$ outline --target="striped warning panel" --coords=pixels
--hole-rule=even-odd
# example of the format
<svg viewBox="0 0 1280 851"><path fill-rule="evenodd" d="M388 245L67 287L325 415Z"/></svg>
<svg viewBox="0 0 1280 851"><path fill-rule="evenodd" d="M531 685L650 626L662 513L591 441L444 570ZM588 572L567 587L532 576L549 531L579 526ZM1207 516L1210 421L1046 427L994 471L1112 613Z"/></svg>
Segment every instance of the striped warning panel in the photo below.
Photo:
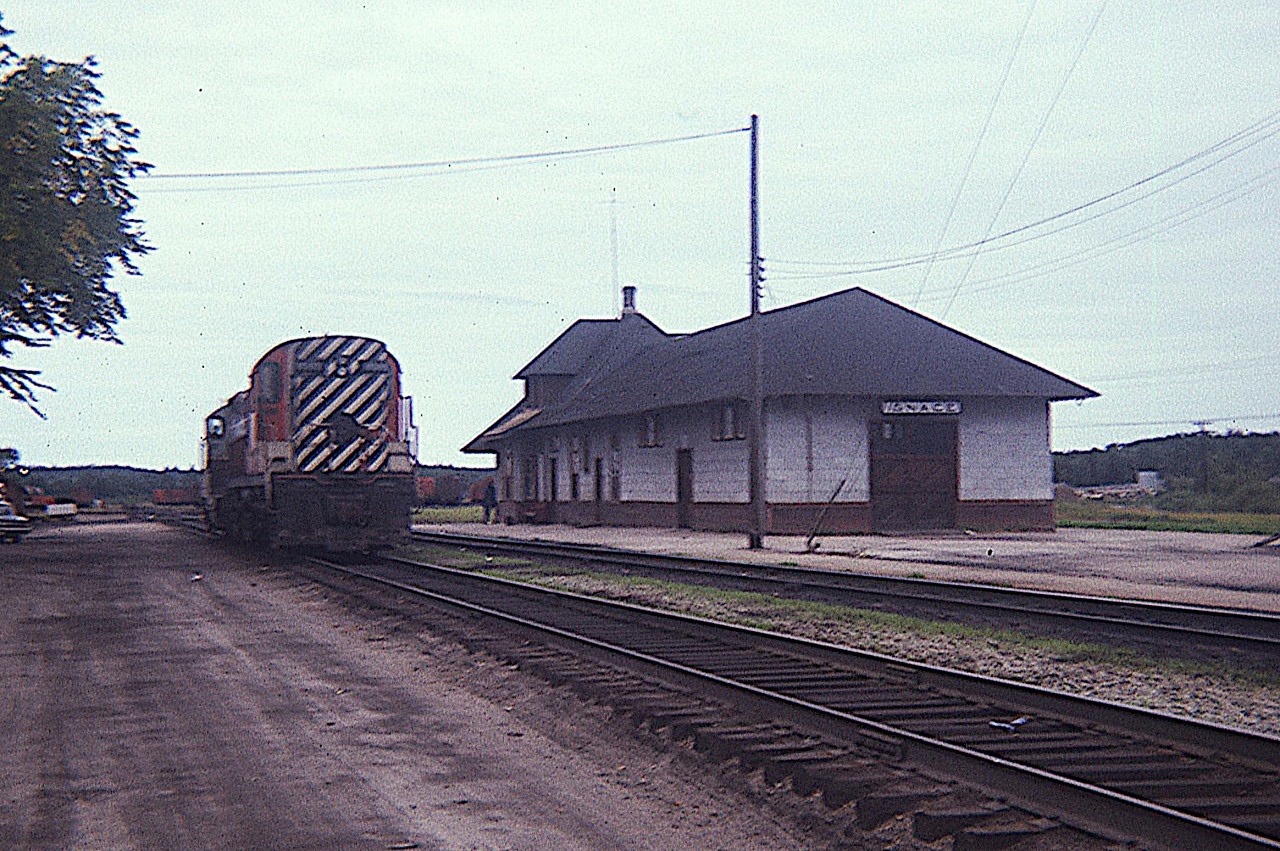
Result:
<svg viewBox="0 0 1280 851"><path fill-rule="evenodd" d="M388 455L386 424L395 399L392 370L386 348L381 342L361 337L334 336L304 340L295 348L292 390L294 421L293 442L298 470L311 473L349 473L382 470Z"/></svg>

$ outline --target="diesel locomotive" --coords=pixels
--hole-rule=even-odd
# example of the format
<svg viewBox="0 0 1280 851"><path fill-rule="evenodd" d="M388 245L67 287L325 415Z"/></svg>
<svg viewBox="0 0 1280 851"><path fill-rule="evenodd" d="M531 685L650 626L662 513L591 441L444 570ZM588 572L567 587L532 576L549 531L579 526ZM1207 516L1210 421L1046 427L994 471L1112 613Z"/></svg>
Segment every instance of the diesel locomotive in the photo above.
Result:
<svg viewBox="0 0 1280 851"><path fill-rule="evenodd" d="M206 418L204 499L211 529L248 543L339 552L366 552L400 542L407 534L414 497L414 469L417 436L410 399L401 395L400 366L381 341L359 336L325 336L290 340L271 349L253 366L248 389L241 390Z"/></svg>

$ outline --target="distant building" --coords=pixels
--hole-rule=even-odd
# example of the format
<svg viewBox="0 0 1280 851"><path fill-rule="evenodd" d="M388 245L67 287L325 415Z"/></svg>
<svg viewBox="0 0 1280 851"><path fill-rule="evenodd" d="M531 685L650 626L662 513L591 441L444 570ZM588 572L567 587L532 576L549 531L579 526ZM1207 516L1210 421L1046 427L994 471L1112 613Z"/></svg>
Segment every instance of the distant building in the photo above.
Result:
<svg viewBox="0 0 1280 851"><path fill-rule="evenodd" d="M152 503L156 505L172 505L195 504L199 502L199 493L197 488L193 487L186 488L166 488L154 489L152 493Z"/></svg>
<svg viewBox="0 0 1280 851"><path fill-rule="evenodd" d="M943 529L1052 528L1053 522L1049 408L1052 401L1095 397L1095 392L872 294L857 288L763 313L765 414L764 443L768 534L808 534L821 514L823 533ZM507 522L670 526L722 531L747 530L750 518L747 433L751 380L748 320L739 320L687 335L668 335L635 309L634 288L626 288L622 315L615 320L578 320L514 376L525 383L525 398L464 447L465 452L498 454L499 515Z"/></svg>
<svg viewBox="0 0 1280 851"><path fill-rule="evenodd" d="M433 501L435 494L435 478L430 476L415 475L415 490L417 499L420 504L425 504Z"/></svg>
<svg viewBox="0 0 1280 851"><path fill-rule="evenodd" d="M1159 471L1137 471L1133 482L1121 484L1090 486L1081 487L1077 491L1082 498L1093 500L1103 500L1122 501L1144 499L1165 490L1165 484Z"/></svg>
<svg viewBox="0 0 1280 851"><path fill-rule="evenodd" d="M1136 474L1136 483L1138 488L1151 494L1159 493L1165 489L1163 480L1161 474L1157 471L1138 471Z"/></svg>

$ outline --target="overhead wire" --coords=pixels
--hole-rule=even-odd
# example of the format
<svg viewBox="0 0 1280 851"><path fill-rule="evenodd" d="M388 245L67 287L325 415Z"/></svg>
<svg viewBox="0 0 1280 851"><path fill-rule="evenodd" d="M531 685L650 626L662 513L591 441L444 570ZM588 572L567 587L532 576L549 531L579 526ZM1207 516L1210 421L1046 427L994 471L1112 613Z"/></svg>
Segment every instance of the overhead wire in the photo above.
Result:
<svg viewBox="0 0 1280 851"><path fill-rule="evenodd" d="M1161 378L1172 375L1202 375L1208 373L1219 373L1229 370L1236 370L1243 366L1259 364L1280 359L1280 353L1269 353L1219 362L1192 365L1177 369L1160 369L1144 370L1110 375L1096 376L1089 380L1093 383L1119 383L1144 380L1152 378Z"/></svg>
<svg viewBox="0 0 1280 851"><path fill-rule="evenodd" d="M1156 235L1242 198L1273 181L1279 166L1267 170L1210 197L1193 203L1158 221L1086 249L1029 267L978 281L979 284L1014 277L1097 251L1096 256L1101 256ZM1165 189L1189 179L1239 152L1237 150L1165 186L1133 199L1128 200L1111 209L1098 212L1076 221L1068 223L1042 234L1027 235L1008 243L990 248L988 252L1002 251L1077 227L1138 203ZM885 271L916 265L924 261L914 261L860 270L840 270L817 272L779 270L774 273L774 280L812 280L842 277L873 272ZM1151 232L1106 251L1096 250L1147 231ZM967 257L981 250L976 248L970 252L949 258ZM927 300L928 291L920 294L920 300ZM1179 218L1166 228L1158 226ZM1039 276L1029 273L1023 280ZM785 261L770 259L771 264ZM1065 268L1075 263L1068 263L1059 268ZM1270 135L1280 133L1279 127ZM1225 197L1219 204L1212 202Z"/></svg>
<svg viewBox="0 0 1280 851"><path fill-rule="evenodd" d="M1203 166L1113 207L1042 233L1033 234L984 250L989 251L1002 250L1062 232L1118 211L1176 186L1240 154L1280 133L1280 111L1276 111L1251 125L1175 163L1123 187L1038 220L1024 224L984 239L931 252L876 259L839 261L790 259L771 256L765 258L779 269L776 275L796 279L852 276L906 268L934 261L964 258L988 246L1068 217L1129 193L1238 142L1243 143ZM806 271L802 269L785 269L789 266L816 268L832 267L832 271Z"/></svg>
<svg viewBox="0 0 1280 851"><path fill-rule="evenodd" d="M970 285L969 293L987 292L1062 270L1115 252L1134 244L1168 232L1180 226L1237 201L1280 179L1280 166L1275 166L1259 175L1173 213L1161 219L1084 249L1024 268L978 280ZM922 301L932 301L926 293Z"/></svg>
<svg viewBox="0 0 1280 851"><path fill-rule="evenodd" d="M557 156L535 161L526 160L462 166L440 170L423 170L412 173L404 173L389 175L281 182L255 183L235 185L179 186L160 188L145 187L139 191L148 195L183 193L258 191L282 189L336 186L410 180L433 177L450 176L523 167L533 164L549 165L597 155L592 152Z"/></svg>
<svg viewBox="0 0 1280 851"><path fill-rule="evenodd" d="M1157 426L1184 425L1204 426L1220 423L1255 421L1262 421L1276 419L1280 419L1280 412L1273 413L1176 419L1122 422L1084 423L1063 424L1054 422L1054 430L1069 429Z"/></svg>
<svg viewBox="0 0 1280 851"><path fill-rule="evenodd" d="M1076 52L1039 123L1029 143L1017 168L1006 187L1003 195L992 213L982 237L983 242L990 236L1031 156L1074 72L1101 18L1106 6L1106 0L1103 0L1085 33ZM971 255L963 273L956 283L950 297L938 319L944 320L972 271L981 250L975 250Z"/></svg>
<svg viewBox="0 0 1280 851"><path fill-rule="evenodd" d="M702 133L612 144L501 155L386 164L368 164L327 167L171 173L154 172L138 176L142 180L175 180L312 176L378 172L396 172L478 165L535 161L574 155L592 155L713 138L728 135L749 132L749 126Z"/></svg>
<svg viewBox="0 0 1280 851"><path fill-rule="evenodd" d="M960 181L951 203L923 274L913 303L917 302L928 281L933 263L932 259L941 247L969 177L979 149L985 137L1025 35L1034 12L1036 0L1030 0L1026 14L1017 35L979 133L971 150Z"/></svg>

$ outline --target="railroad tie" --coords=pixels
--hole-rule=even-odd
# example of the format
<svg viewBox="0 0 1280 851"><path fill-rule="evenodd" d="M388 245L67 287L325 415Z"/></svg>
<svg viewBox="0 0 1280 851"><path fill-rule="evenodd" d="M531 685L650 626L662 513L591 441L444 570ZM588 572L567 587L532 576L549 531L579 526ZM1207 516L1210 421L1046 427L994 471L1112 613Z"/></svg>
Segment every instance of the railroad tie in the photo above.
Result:
<svg viewBox="0 0 1280 851"><path fill-rule="evenodd" d="M916 812L913 817L913 835L922 840L930 842L986 822L1012 811L1006 806L994 806L989 804L940 810L928 809Z"/></svg>
<svg viewBox="0 0 1280 851"><path fill-rule="evenodd" d="M942 796L946 790L934 787L865 794L856 800L856 822L860 828L871 830L878 827L890 819L909 812L928 800Z"/></svg>
<svg viewBox="0 0 1280 851"><path fill-rule="evenodd" d="M1061 825L1049 819L1036 819L1003 826L979 826L963 829L955 835L952 847L953 851L998 851L1017 844L1033 837L1041 837L1054 831L1062 830Z"/></svg>

